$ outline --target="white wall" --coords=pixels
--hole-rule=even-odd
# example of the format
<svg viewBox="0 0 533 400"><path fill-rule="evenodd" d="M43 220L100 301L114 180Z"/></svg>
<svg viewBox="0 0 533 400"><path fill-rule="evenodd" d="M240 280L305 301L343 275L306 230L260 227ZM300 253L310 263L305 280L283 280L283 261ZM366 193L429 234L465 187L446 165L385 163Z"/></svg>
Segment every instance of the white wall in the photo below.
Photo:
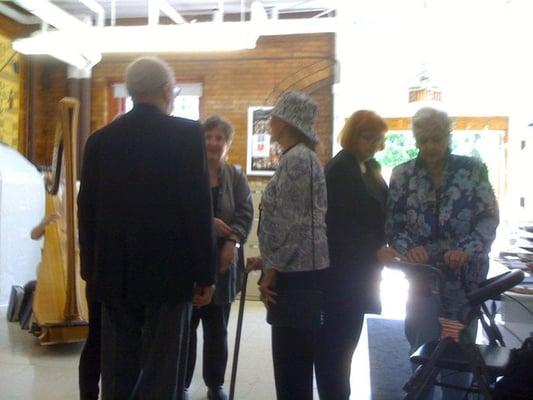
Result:
<svg viewBox="0 0 533 400"><path fill-rule="evenodd" d="M30 280L36 279L36 273L41 257L41 248L42 240L34 241L30 239L30 230L40 222L44 215L44 207L45 199L43 178L34 166L15 150L4 145L0 145L0 306L5 306L8 302L12 284L22 286Z"/></svg>

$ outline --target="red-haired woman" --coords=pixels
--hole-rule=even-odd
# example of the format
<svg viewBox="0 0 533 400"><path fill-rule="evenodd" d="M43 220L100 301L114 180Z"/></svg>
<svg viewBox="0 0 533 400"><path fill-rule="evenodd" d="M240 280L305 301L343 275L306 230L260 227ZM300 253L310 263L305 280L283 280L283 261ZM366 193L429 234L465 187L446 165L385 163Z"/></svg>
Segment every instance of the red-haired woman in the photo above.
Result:
<svg viewBox="0 0 533 400"><path fill-rule="evenodd" d="M361 110L350 115L340 134L340 143L343 149L326 165L325 169L328 197L328 209L326 217L330 263L325 288L325 319L318 345L317 382L321 400L348 400L350 395L350 373L352 357L359 339L365 313L380 313L379 287L382 265L378 258L378 251L380 259L397 255L393 249L385 247L384 228L388 188L380 173L380 164L373 158L375 153L383 149L388 128L384 120L373 111Z"/></svg>

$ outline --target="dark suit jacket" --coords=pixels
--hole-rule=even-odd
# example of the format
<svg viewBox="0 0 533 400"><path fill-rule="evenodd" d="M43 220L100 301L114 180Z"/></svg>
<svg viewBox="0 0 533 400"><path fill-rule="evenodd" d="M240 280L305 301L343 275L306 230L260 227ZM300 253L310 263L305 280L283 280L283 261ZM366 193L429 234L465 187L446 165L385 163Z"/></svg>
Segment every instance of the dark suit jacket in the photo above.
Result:
<svg viewBox="0 0 533 400"><path fill-rule="evenodd" d="M214 238L212 224L212 208L203 131L197 122L165 115L152 105L138 104L132 110L90 136L86 144L78 200L79 234L82 277L90 284L99 300L133 299L144 302L165 302L172 303L191 300L194 284L209 285L214 282Z"/></svg>
<svg viewBox="0 0 533 400"><path fill-rule="evenodd" d="M367 312L380 312L379 287L381 268L374 253L384 244L384 229L387 186L380 174L380 166L374 159L366 162L367 172L363 178L358 161L349 152L342 150L326 165L325 169L328 197L328 211L326 216L330 262L327 283L327 292L330 299L338 298L353 302Z"/></svg>

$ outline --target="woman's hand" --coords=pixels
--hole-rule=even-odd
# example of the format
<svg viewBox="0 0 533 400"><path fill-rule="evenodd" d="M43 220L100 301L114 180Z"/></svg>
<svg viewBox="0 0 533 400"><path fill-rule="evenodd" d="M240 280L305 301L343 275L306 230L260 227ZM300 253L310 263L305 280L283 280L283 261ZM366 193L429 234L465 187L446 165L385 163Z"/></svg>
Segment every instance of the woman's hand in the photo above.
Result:
<svg viewBox="0 0 533 400"><path fill-rule="evenodd" d="M277 271L274 269L269 269L262 278L260 283L259 290L261 294L261 299L267 308L269 307L269 303L275 304L276 303L275 299L277 295L275 291L277 278Z"/></svg>
<svg viewBox="0 0 533 400"><path fill-rule="evenodd" d="M31 230L30 236L32 240L37 240L41 238L44 234L47 226L51 223L56 221L60 218L60 214L58 212L54 212L44 217L38 225Z"/></svg>
<svg viewBox="0 0 533 400"><path fill-rule="evenodd" d="M421 264L427 264L429 261L430 257L424 246L417 246L410 249L407 254L407 259L409 262Z"/></svg>
<svg viewBox="0 0 533 400"><path fill-rule="evenodd" d="M447 251L444 255L444 263L448 265L453 271L457 270L463 266L466 262L468 259L468 255L464 252L460 250L449 250L451 251Z"/></svg>
<svg viewBox="0 0 533 400"><path fill-rule="evenodd" d="M54 212L45 217L45 218L43 221L44 225L46 226L53 222L57 221L60 217L60 215L58 211Z"/></svg>
<svg viewBox="0 0 533 400"><path fill-rule="evenodd" d="M246 270L248 273L255 270L261 270L263 267L263 261L261 257L248 257L246 261Z"/></svg>
<svg viewBox="0 0 533 400"><path fill-rule="evenodd" d="M224 273L228 271L232 266L235 262L235 249L236 243L227 239L223 245L220 251L219 255L220 259L219 272Z"/></svg>
<svg viewBox="0 0 533 400"><path fill-rule="evenodd" d="M217 237L225 237L229 236L232 232L232 229L224 222L220 219L218 218L214 218L213 221L215 232Z"/></svg>
<svg viewBox="0 0 533 400"><path fill-rule="evenodd" d="M399 253L393 248L386 245L383 245L376 253L376 255L379 261L384 265L396 258L401 259L403 258L401 254Z"/></svg>

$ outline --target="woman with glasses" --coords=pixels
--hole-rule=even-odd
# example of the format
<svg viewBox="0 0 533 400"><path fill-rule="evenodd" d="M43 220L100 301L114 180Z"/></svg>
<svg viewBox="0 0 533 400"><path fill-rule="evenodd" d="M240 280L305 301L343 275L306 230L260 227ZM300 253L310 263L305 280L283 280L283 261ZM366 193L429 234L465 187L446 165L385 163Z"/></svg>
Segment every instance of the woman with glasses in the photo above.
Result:
<svg viewBox="0 0 533 400"><path fill-rule="evenodd" d="M390 183L386 228L387 240L410 262L426 264L444 263L452 270L463 271L468 287L473 288L486 277L489 264L488 256L498 223L498 208L485 165L479 159L451 154L450 150L452 123L447 113L431 108L422 108L412 117L412 129L419 153L417 158L397 166L393 171ZM467 301L459 279L454 282L447 282L441 297L443 303L439 303L439 297L431 292L428 282L418 279L410 279L410 291L406 309L405 332L413 353L422 344L440 338L441 330L439 316L461 321L461 305ZM445 383L465 386L469 384L467 374L448 374L444 372L441 380ZM462 399L465 392L443 387L442 400ZM477 321L468 329L475 341Z"/></svg>
<svg viewBox="0 0 533 400"><path fill-rule="evenodd" d="M352 357L358 342L362 328L364 313L380 313L379 287L382 265L377 257L392 257L398 254L385 245L384 228L387 193L387 186L381 175L379 163L373 158L376 152L384 149L385 134L388 129L384 120L373 111L361 110L352 114L345 123L339 138L342 149L325 167L328 198L328 209L326 217L330 263L325 286L325 319L318 344L317 384L321 400L348 400L350 396L350 373Z"/></svg>

